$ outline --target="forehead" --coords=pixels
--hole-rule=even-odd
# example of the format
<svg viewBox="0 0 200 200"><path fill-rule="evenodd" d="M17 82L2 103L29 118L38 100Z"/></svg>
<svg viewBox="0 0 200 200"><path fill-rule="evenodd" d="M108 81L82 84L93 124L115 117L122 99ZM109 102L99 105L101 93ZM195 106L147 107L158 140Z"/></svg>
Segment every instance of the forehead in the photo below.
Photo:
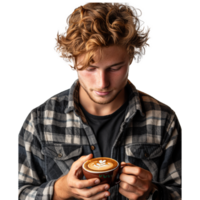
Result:
<svg viewBox="0 0 200 200"><path fill-rule="evenodd" d="M126 49L124 47L120 46L112 45L114 46L104 47L102 49L102 57L105 58L110 58L114 57L116 58L120 57L124 57L127 53ZM100 49L99 49L95 52L94 57L95 58L100 58Z"/></svg>
<svg viewBox="0 0 200 200"><path fill-rule="evenodd" d="M116 64L114 63L118 63L123 62L128 64L129 62L129 55L127 52L126 48L121 46L114 45L112 46L98 48L95 52L93 52L92 62L89 63L84 66L85 60L87 63L87 59L89 59L88 54L84 53L78 56L77 57L76 61L77 65L77 69L79 72L79 69L84 69L90 65L103 68L108 68L106 67Z"/></svg>
<svg viewBox="0 0 200 200"><path fill-rule="evenodd" d="M126 49L123 47L115 45L107 47L102 47L102 55L99 47L96 52L95 50L94 54L93 59L95 63L109 60L111 62L121 61L122 59L126 59L128 56ZM78 60L81 62L84 58L86 54L85 52L84 54L82 54L78 56Z"/></svg>

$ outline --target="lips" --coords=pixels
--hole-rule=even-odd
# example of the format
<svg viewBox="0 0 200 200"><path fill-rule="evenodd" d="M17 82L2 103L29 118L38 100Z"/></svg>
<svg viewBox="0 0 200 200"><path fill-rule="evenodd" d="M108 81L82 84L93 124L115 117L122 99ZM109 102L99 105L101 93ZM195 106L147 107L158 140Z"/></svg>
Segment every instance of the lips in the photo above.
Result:
<svg viewBox="0 0 200 200"><path fill-rule="evenodd" d="M104 93L108 93L110 91L106 92L102 92L96 91L94 92Z"/></svg>
<svg viewBox="0 0 200 200"><path fill-rule="evenodd" d="M110 92L101 92L95 91L96 94L102 96L108 95Z"/></svg>

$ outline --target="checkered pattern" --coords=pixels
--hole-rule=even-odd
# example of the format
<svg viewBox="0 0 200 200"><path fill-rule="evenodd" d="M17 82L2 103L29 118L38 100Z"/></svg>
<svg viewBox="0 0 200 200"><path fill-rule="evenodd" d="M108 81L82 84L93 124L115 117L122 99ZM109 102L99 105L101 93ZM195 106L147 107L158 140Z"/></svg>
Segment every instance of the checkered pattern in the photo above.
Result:
<svg viewBox="0 0 200 200"><path fill-rule="evenodd" d="M79 107L78 93L80 85L77 79L70 89L52 97L43 104L31 111L24 123L19 135L19 200L52 200L54 182L60 177L68 173L73 162L82 156L92 153L94 157L100 157L101 155L96 137L87 123L86 119L82 111ZM121 162L122 161L129 162L148 170L153 174L153 182L158 186L162 199L166 200L173 199L181 199L181 128L175 113L169 107L150 96L137 90L129 80L127 84L129 103L126 112L124 121L121 125L119 132L111 151L111 157ZM118 192L118 186L115 186L110 189L111 195L108 199L117 200L125 200L127 199ZM92 145L95 149L91 150Z"/></svg>

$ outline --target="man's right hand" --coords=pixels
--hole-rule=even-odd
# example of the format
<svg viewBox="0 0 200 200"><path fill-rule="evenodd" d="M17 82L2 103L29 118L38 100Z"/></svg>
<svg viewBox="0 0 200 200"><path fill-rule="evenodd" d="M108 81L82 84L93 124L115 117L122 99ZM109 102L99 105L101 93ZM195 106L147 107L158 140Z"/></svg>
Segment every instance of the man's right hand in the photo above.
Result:
<svg viewBox="0 0 200 200"><path fill-rule="evenodd" d="M106 200L106 195L110 197L110 194L107 190L110 188L109 184L106 184L98 185L100 181L98 178L95 178L87 180L81 180L82 176L83 178L82 164L86 161L92 158L93 157L92 153L87 156L83 156L73 163L69 172L67 175L61 177L55 182L54 187L54 191L53 200L61 200L74 199L74 198L78 199L89 200L101 200L105 198ZM93 187L88 189L87 187Z"/></svg>

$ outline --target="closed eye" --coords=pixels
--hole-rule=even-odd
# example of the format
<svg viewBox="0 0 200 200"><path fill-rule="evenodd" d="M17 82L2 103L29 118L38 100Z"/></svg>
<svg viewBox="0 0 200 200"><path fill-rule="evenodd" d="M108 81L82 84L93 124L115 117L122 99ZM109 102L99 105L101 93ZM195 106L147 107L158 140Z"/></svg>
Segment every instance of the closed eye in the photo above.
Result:
<svg viewBox="0 0 200 200"><path fill-rule="evenodd" d="M117 71L121 69L122 67L115 69L109 69L112 71ZM86 70L88 71L94 71L95 68L91 69L92 68L88 69Z"/></svg>

